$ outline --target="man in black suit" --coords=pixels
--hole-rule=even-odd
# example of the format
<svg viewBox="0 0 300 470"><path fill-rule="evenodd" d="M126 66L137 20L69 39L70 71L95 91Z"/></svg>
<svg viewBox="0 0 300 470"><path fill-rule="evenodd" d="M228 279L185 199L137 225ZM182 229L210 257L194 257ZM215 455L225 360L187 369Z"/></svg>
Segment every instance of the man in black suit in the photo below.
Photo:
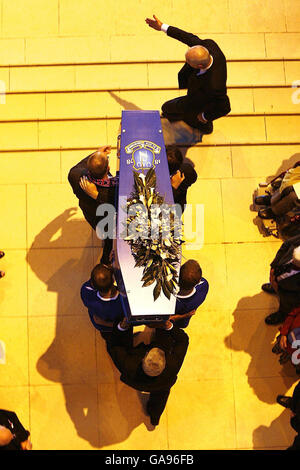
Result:
<svg viewBox="0 0 300 470"><path fill-rule="evenodd" d="M166 151L171 179L172 190L173 192L174 203L180 205L182 214L184 211L184 207L187 202L187 190L192 184L196 182L197 178L197 174L191 164L186 162L184 164L182 154L179 148L175 146L171 145L166 147Z"/></svg>
<svg viewBox="0 0 300 470"><path fill-rule="evenodd" d="M288 314L295 308L300 306L300 235L296 235L285 242L282 245L271 264L270 277L270 282L262 285L262 289L266 292L278 295L280 303L278 311L267 316L265 320L266 324L275 325L283 322Z"/></svg>
<svg viewBox="0 0 300 470"><path fill-rule="evenodd" d="M229 113L231 109L226 87L227 75L226 59L223 53L216 43L210 39L201 40L200 38L177 28L163 23L153 14L154 19L147 18L146 23L154 29L165 32L169 36L182 42L190 46L185 56L186 60L185 64L178 74L179 88L182 89L187 88L188 91L186 96L173 99L164 103L162 107L163 114L170 122L175 121L182 120L192 127L199 129L202 134L210 134L213 130L213 126L212 121Z"/></svg>
<svg viewBox="0 0 300 470"><path fill-rule="evenodd" d="M29 439L30 432L25 429L14 412L1 409L0 412L0 450L32 450L32 445Z"/></svg>
<svg viewBox="0 0 300 470"><path fill-rule="evenodd" d="M98 150L82 160L70 170L68 177L69 182L71 185L74 193L79 200L79 205L82 210L84 217L94 230L96 230L97 225L104 217L104 215L100 216L96 215L97 208L102 204L110 204L115 207L116 195L116 190L118 186L118 177L112 177L109 171L109 154L111 150L111 146L102 146ZM101 262L105 264L109 264L109 256L112 246L112 238L105 238L104 245L103 254Z"/></svg>
<svg viewBox="0 0 300 470"><path fill-rule="evenodd" d="M177 380L177 375L183 362L188 346L188 337L186 333L168 321L151 325L156 328L154 340L148 345L141 343L134 347L133 344L133 329L124 318L119 324L115 324L111 338L107 344L108 351L114 363L121 373L120 379L126 384L137 390L150 393L147 409L152 425L158 425L160 417L166 405L171 388Z"/></svg>

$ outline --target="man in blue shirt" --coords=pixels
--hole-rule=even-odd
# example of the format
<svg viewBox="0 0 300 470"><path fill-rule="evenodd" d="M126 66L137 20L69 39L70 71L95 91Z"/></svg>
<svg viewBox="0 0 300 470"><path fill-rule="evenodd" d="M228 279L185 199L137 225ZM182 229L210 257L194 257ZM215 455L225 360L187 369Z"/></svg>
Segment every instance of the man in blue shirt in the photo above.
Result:
<svg viewBox="0 0 300 470"><path fill-rule="evenodd" d="M195 260L189 260L181 266L179 277L179 287L180 289L176 297L177 298L174 316L171 316L170 319L174 324L180 328L186 328L190 321L191 317L195 314L197 309L204 301L208 292L209 286L207 280L202 277L202 271L199 263Z"/></svg>
<svg viewBox="0 0 300 470"><path fill-rule="evenodd" d="M95 327L100 333L104 339L109 340L110 338L114 323L123 319L124 315L123 307L121 299L121 295L114 283L113 269L110 267L103 264L98 264L92 270L90 280L84 283L81 289L81 297L84 304L88 309L88 311L91 321Z"/></svg>

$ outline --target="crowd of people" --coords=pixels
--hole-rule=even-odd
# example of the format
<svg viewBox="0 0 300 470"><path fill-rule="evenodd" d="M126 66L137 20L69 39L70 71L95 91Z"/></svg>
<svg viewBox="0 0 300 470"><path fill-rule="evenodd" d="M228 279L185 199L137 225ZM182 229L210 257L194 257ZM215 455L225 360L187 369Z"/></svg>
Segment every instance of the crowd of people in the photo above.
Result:
<svg viewBox="0 0 300 470"><path fill-rule="evenodd" d="M149 394L146 411L153 426L157 426L166 405L171 388L175 383L188 349L189 339L186 330L208 293L209 284L202 274L202 269L196 260L190 259L183 263L179 270L175 309L166 320L147 323L147 327L153 329L150 343L134 344L134 327L124 313L122 298L125 294L119 291L112 262L112 240L106 237L100 263L93 267L89 279L81 286L81 299L87 310L91 321L106 343L107 352L120 373L120 380L136 390ZM179 88L187 88L187 94L162 104L162 117L172 123L181 121L204 134L210 134L213 130L213 121L230 113L230 104L226 87L227 73L225 56L217 44L211 39L202 40L196 36L164 23L154 16L145 20L150 27L190 46L185 56L185 64L178 74ZM269 325L282 324L273 352L281 355L281 361L293 359L297 351L296 342L300 337L300 237L300 233L284 242L271 264L269 282L262 286L262 290L279 298L279 309L266 317L265 322ZM69 171L68 179L86 220L94 231L103 216L96 215L98 206L109 203L116 207L119 176L110 174L109 158L111 151L111 146L103 146L82 160ZM186 204L188 188L197 181L197 175L192 165L183 161L182 153L175 144L166 148L171 184L175 203L179 204L183 212ZM2 449L31 449L29 434L23 427L14 413L0 409L0 445ZM290 179L276 194L257 198L256 204L265 206L260 212L260 218L272 217L299 201ZM294 412L290 423L296 431L300 433L300 384L298 383L292 397L278 396L278 403ZM300 438L297 434L291 449L300 449ZM298 363L295 372L300 373ZM5 274L0 270L0 278ZM5 254L0 251L0 258Z"/></svg>
<svg viewBox="0 0 300 470"><path fill-rule="evenodd" d="M257 196L254 201L258 211L258 217L264 221L268 220L272 220L275 224L274 234L283 239L292 237L300 233L300 162L298 161L292 167L278 175L267 184L265 194Z"/></svg>

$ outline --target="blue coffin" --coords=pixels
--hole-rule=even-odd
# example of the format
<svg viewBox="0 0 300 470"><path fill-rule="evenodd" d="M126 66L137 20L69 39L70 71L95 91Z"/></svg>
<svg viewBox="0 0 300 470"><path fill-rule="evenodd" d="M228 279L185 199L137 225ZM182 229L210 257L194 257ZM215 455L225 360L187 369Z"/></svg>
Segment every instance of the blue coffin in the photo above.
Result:
<svg viewBox="0 0 300 470"><path fill-rule="evenodd" d="M119 236L123 233L127 216L125 211L120 208L124 206L124 200L132 193L134 186L134 180L133 171L138 171L144 169L144 175L148 169L154 167L156 174L156 187L158 191L165 199L165 204L174 204L164 141L162 132L160 116L158 111L123 111L122 116L120 142L119 192L118 199L117 236L114 247L116 276L120 291L127 296L128 302L124 300L124 307L128 318L133 322L144 322L156 320L163 320L170 315L174 314L176 298L172 295L170 301L162 292L155 302L153 298L153 290L155 283L147 287L142 287L143 267L135 267L135 261L129 244Z"/></svg>

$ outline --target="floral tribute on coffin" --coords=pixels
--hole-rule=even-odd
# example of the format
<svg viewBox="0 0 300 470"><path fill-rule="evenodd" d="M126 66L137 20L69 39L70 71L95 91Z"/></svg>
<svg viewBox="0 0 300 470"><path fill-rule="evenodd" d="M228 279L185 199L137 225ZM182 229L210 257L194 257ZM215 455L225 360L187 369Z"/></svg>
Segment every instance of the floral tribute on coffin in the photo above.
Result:
<svg viewBox="0 0 300 470"><path fill-rule="evenodd" d="M168 299L178 291L178 277L176 265L180 262L181 251L180 247L183 242L182 237L182 225L181 218L176 211L176 206L165 204L164 197L160 195L156 189L156 176L154 168L150 168L146 174L134 171L134 190L127 201L127 219L125 225L125 230L122 236L131 246L131 251L135 261L135 267L144 267L142 278L143 287L147 287L156 282L153 292L154 302L162 292Z"/></svg>

